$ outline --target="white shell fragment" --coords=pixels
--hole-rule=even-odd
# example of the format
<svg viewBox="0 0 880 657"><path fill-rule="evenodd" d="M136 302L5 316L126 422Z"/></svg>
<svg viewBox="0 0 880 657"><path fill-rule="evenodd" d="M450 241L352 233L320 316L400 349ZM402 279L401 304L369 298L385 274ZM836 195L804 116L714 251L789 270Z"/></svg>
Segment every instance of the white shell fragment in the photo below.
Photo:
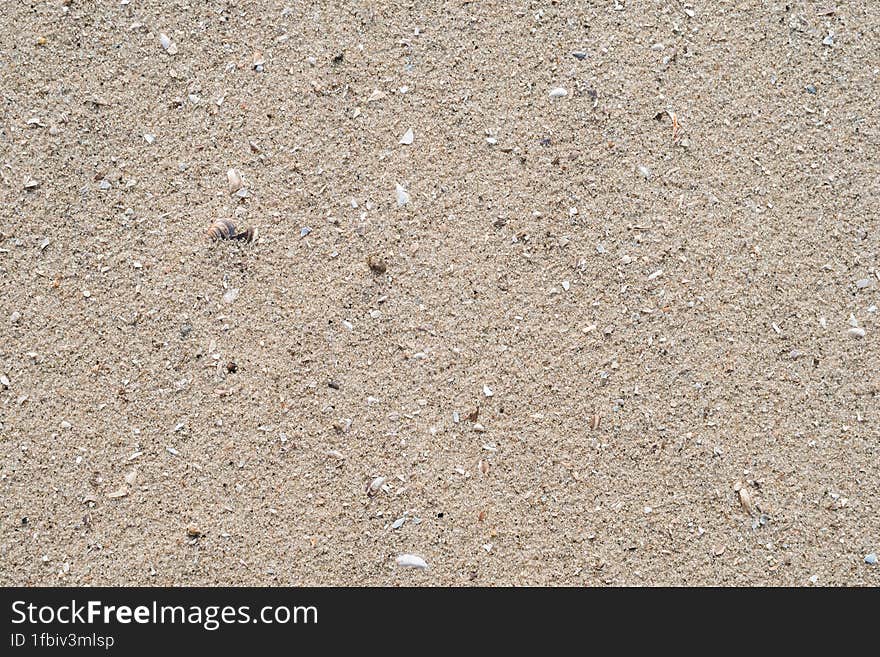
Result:
<svg viewBox="0 0 880 657"><path fill-rule="evenodd" d="M243 187L243 181L240 173L236 169L232 168L227 171L228 187L230 194L234 194Z"/></svg>
<svg viewBox="0 0 880 657"><path fill-rule="evenodd" d="M487 385L483 385L483 394L487 397L492 397L494 394L493 390Z"/></svg>
<svg viewBox="0 0 880 657"><path fill-rule="evenodd" d="M175 55L178 51L175 43L171 39L170 37L163 33L160 33L159 37L161 45L165 51L167 51L169 55Z"/></svg>
<svg viewBox="0 0 880 657"><path fill-rule="evenodd" d="M741 483L737 482L733 489L738 493L739 503L748 514L753 516L757 514L757 512L749 490Z"/></svg>
<svg viewBox="0 0 880 657"><path fill-rule="evenodd" d="M404 134L400 139L399 143L403 145L411 145L414 140L414 134L412 129L410 127Z"/></svg>
<svg viewBox="0 0 880 657"><path fill-rule="evenodd" d="M865 329L858 327L853 327L847 330L847 334L851 337L856 338L864 338L866 334Z"/></svg>
<svg viewBox="0 0 880 657"><path fill-rule="evenodd" d="M557 87L550 90L549 97L553 98L557 98L566 96L568 92L565 88L561 87Z"/></svg>
<svg viewBox="0 0 880 657"><path fill-rule="evenodd" d="M404 567L422 569L427 569L428 565L423 558L416 555L408 554L401 554L396 559L397 566Z"/></svg>
<svg viewBox="0 0 880 657"><path fill-rule="evenodd" d="M399 184L396 184L395 190L397 203L400 208L408 204L410 200L410 196L406 189Z"/></svg>
<svg viewBox="0 0 880 657"><path fill-rule="evenodd" d="M373 479L367 488L367 493L369 496L373 496L377 494L382 488L386 481L386 477L380 476Z"/></svg>

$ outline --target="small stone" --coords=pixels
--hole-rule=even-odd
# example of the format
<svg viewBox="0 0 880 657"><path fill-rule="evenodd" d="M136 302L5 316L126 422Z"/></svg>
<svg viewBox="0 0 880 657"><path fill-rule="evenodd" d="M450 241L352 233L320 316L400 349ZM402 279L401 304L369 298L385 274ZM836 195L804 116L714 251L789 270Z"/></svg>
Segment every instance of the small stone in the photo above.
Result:
<svg viewBox="0 0 880 657"><path fill-rule="evenodd" d="M814 585L816 585L817 584L819 579L818 575L813 575L809 577L809 581Z"/></svg>
<svg viewBox="0 0 880 657"><path fill-rule="evenodd" d="M143 135L143 137L144 141L149 144L153 144L155 140L155 136L152 134L147 133Z"/></svg>
<svg viewBox="0 0 880 657"><path fill-rule="evenodd" d="M312 231L311 227L306 226L302 227L300 233L300 237L303 238L310 234Z"/></svg>
<svg viewBox="0 0 880 657"><path fill-rule="evenodd" d="M573 53L572 51L572 56L579 60L583 60L587 57L587 53L583 51L574 51Z"/></svg>
<svg viewBox="0 0 880 657"><path fill-rule="evenodd" d="M646 179L650 179L652 174L651 169L643 165L639 165L638 168L639 173Z"/></svg>
<svg viewBox="0 0 880 657"><path fill-rule="evenodd" d="M809 84L805 86L805 88L806 92L810 94L815 94L817 93L815 85Z"/></svg>
<svg viewBox="0 0 880 657"><path fill-rule="evenodd" d="M494 394L493 390L487 385L483 385L483 386L482 390L484 395L488 398L488 397L492 397Z"/></svg>
<svg viewBox="0 0 880 657"><path fill-rule="evenodd" d="M10 314L10 319L11 323L15 324L18 323L21 318L21 314L17 311L13 311L11 315Z"/></svg>
<svg viewBox="0 0 880 657"><path fill-rule="evenodd" d="M878 557L875 553L871 553L866 556L864 560L866 564L872 565L876 565L878 561Z"/></svg>
<svg viewBox="0 0 880 657"><path fill-rule="evenodd" d="M88 290L83 289L85 290L82 291L83 297L88 298L92 297L91 296L91 292Z"/></svg>
<svg viewBox="0 0 880 657"><path fill-rule="evenodd" d="M822 44L829 47L833 46L834 42L834 33L830 33L823 39Z"/></svg>
<svg viewBox="0 0 880 657"><path fill-rule="evenodd" d="M2 385L4 389L6 389L10 388L11 384L9 378L4 374L0 374L0 385Z"/></svg>
<svg viewBox="0 0 880 657"><path fill-rule="evenodd" d="M549 97L554 98L558 98L566 96L568 93L566 89L562 87L558 87L550 90Z"/></svg>
<svg viewBox="0 0 880 657"><path fill-rule="evenodd" d="M855 281L855 285L857 289L862 289L866 288L870 286L872 282L870 278L866 278Z"/></svg>
<svg viewBox="0 0 880 657"><path fill-rule="evenodd" d="M412 145L414 138L414 134L411 128L404 133L404 135L400 138L399 143L403 145Z"/></svg>
<svg viewBox="0 0 880 657"><path fill-rule="evenodd" d="M427 569L428 565L423 558L416 555L408 554L401 554L396 559L397 565L401 567L423 569Z"/></svg>
<svg viewBox="0 0 880 657"><path fill-rule="evenodd" d="M387 270L387 263L381 258L377 256L369 256L367 259L367 263L372 272L379 275L384 274Z"/></svg>
<svg viewBox="0 0 880 657"><path fill-rule="evenodd" d="M404 525L406 521L406 517L405 516L396 520L392 523L391 528L392 530L396 530L403 526Z"/></svg>
<svg viewBox="0 0 880 657"><path fill-rule="evenodd" d="M228 304L232 303L236 300L239 295L240 291L238 288L230 288L222 297L224 303Z"/></svg>

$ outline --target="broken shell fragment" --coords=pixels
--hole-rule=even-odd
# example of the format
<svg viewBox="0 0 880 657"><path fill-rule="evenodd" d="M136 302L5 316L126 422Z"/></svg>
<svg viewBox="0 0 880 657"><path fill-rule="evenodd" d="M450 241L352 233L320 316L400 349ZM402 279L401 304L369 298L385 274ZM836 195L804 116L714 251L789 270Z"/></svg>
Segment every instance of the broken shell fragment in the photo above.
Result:
<svg viewBox="0 0 880 657"><path fill-rule="evenodd" d="M408 554L401 554L396 559L397 566L404 567L422 569L427 569L428 565L423 558L416 555Z"/></svg>
<svg viewBox="0 0 880 657"><path fill-rule="evenodd" d="M368 485L366 491L368 496L373 496L377 494L382 488L386 481L386 477L380 476L372 480Z"/></svg>
<svg viewBox="0 0 880 657"><path fill-rule="evenodd" d="M406 205L410 202L410 196L406 189L402 186L396 183L395 190L396 199L398 207L402 207Z"/></svg>
<svg viewBox="0 0 880 657"><path fill-rule="evenodd" d="M756 509L749 490L740 483L739 482L734 486L734 490L738 493L738 497L741 505L748 514L753 516L756 515Z"/></svg>
<svg viewBox="0 0 880 657"><path fill-rule="evenodd" d="M171 55L175 55L178 51L176 46L169 36L161 32L159 36L161 47Z"/></svg>
<svg viewBox="0 0 880 657"><path fill-rule="evenodd" d="M242 188L244 183L241 174L236 169L232 168L227 171L228 187L229 194L234 194Z"/></svg>

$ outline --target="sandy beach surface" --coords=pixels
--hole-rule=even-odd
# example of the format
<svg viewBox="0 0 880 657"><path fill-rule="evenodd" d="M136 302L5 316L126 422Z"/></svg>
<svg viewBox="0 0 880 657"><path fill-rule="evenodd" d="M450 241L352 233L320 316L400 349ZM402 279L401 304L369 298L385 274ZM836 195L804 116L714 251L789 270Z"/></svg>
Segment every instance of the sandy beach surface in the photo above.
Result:
<svg viewBox="0 0 880 657"><path fill-rule="evenodd" d="M880 536L880 129L880 12L873 2L611 0L591 2L338 2L13 0L0 8L0 579L3 585L880 585ZM256 229L256 240L208 240L206 232L218 218ZM428 568L401 567L400 555L417 555Z"/></svg>

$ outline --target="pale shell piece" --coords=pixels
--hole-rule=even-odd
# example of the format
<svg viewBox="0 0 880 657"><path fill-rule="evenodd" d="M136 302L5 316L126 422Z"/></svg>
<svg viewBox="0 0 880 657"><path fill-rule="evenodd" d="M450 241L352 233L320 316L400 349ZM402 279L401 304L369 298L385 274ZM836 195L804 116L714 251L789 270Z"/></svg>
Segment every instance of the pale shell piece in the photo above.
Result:
<svg viewBox="0 0 880 657"><path fill-rule="evenodd" d="M165 33L160 33L159 37L161 45L166 52L171 55L175 55L178 51L176 46L174 42Z"/></svg>
<svg viewBox="0 0 880 657"><path fill-rule="evenodd" d="M230 194L234 194L243 187L243 181L240 173L236 169L232 168L227 171L228 189Z"/></svg>
<svg viewBox="0 0 880 657"><path fill-rule="evenodd" d="M128 490L124 488L121 488L113 492L107 494L107 497L113 499L120 498L124 497L128 495Z"/></svg>
<svg viewBox="0 0 880 657"><path fill-rule="evenodd" d="M397 183L395 189L397 203L400 208L406 205L410 202L410 196L406 189Z"/></svg>
<svg viewBox="0 0 880 657"><path fill-rule="evenodd" d="M848 335L854 338L863 338L866 334L865 329L858 327L854 327L847 330Z"/></svg>
<svg viewBox="0 0 880 657"><path fill-rule="evenodd" d="M558 87L550 90L549 95L552 98L557 98L566 96L568 93L566 89L562 87Z"/></svg>
<svg viewBox="0 0 880 657"><path fill-rule="evenodd" d="M484 395L488 398L488 397L492 397L494 394L493 390L487 385L483 385L483 389L482 390Z"/></svg>
<svg viewBox="0 0 880 657"><path fill-rule="evenodd" d="M131 472L126 475L124 479L126 484L132 486L136 483L138 473L137 469L133 469Z"/></svg>
<svg viewBox="0 0 880 657"><path fill-rule="evenodd" d="M412 554L401 554L396 559L397 566L404 567L422 569L427 569L428 565L423 558Z"/></svg>
<svg viewBox="0 0 880 657"><path fill-rule="evenodd" d="M369 496L373 496L377 494L385 483L387 478L380 476L373 479L367 488L367 493Z"/></svg>
<svg viewBox="0 0 880 657"><path fill-rule="evenodd" d="M400 139L399 143L403 145L411 145L414 140L414 134L412 129L410 127L404 134Z"/></svg>
<svg viewBox="0 0 880 657"><path fill-rule="evenodd" d="M756 515L756 509L749 490L740 483L738 482L734 488L737 493L741 505L745 511L751 515Z"/></svg>

